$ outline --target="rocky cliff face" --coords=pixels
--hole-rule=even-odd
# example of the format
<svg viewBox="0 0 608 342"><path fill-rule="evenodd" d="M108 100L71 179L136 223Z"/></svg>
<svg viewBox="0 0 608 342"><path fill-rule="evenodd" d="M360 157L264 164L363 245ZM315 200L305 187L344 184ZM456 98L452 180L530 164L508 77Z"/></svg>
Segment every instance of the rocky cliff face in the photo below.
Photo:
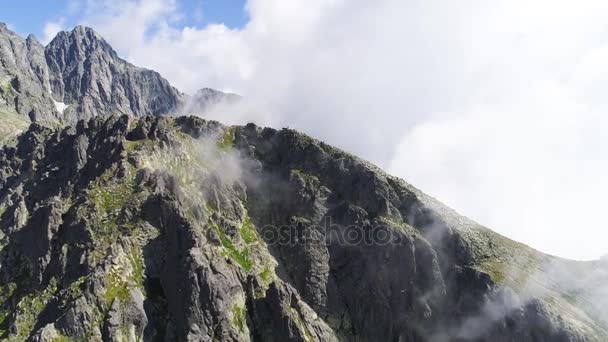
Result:
<svg viewBox="0 0 608 342"><path fill-rule="evenodd" d="M60 32L48 45L44 51L50 74L50 88L56 100L67 105L64 116L68 122L74 122L81 118L87 118L110 113L125 114L135 116L168 114L176 109L181 102L183 95L156 72L136 67L121 59L105 40L90 28L79 26L69 32Z"/></svg>
<svg viewBox="0 0 608 342"><path fill-rule="evenodd" d="M60 118L60 114L55 107L48 87L49 81L49 73L45 58L44 47L31 35L25 40L9 30L4 23L0 23L0 109L4 112L14 112L24 117L24 119L46 123L57 122Z"/></svg>
<svg viewBox="0 0 608 342"><path fill-rule="evenodd" d="M294 131L261 128L254 125L226 127L218 123L191 117L171 118L114 116L78 122L75 126L53 130L34 123L11 147L4 147L0 153L0 337L16 341L414 341L606 341L606 263L576 263L548 256L498 235L461 216L402 181L353 156Z"/></svg>
<svg viewBox="0 0 608 342"><path fill-rule="evenodd" d="M31 34L26 40L7 29L5 24L0 23L0 108L3 112L21 115L25 120L42 123L47 126L74 124L80 119L89 119L96 116L112 114L123 114L137 117L147 115L156 116L179 113L200 114L221 101L235 102L239 96L207 88L202 89L192 96L181 93L155 71L137 67L120 58L108 43L98 34L90 28L79 26L68 32L60 32L45 48Z"/></svg>

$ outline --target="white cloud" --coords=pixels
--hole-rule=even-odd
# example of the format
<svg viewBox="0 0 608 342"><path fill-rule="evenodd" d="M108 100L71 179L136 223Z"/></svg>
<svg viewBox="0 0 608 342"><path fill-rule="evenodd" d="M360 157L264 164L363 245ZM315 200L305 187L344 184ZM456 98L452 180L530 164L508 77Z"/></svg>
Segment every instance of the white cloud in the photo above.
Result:
<svg viewBox="0 0 608 342"><path fill-rule="evenodd" d="M601 16L607 13L608 3L585 0L573 8L571 2L534 2L518 8L509 6L489 17L484 33L471 35L471 41L484 48L470 60L474 71L478 71L478 87L470 89L471 98L466 105L452 108L444 114L433 113L404 136L390 169L464 213L502 233L547 252L576 259L596 258L608 251L605 242L608 235L602 224L602 204L608 185L604 176L608 170L608 158L603 150L608 144L608 138L602 130L608 123L604 114L608 105L601 92L608 84L607 70L602 61L608 50L608 45L601 38L605 29Z"/></svg>
<svg viewBox="0 0 608 342"><path fill-rule="evenodd" d="M606 234L601 227L602 199L608 187L608 182L603 175L608 171L608 160L602 156L602 129L608 122L594 108L580 101L568 86L554 82L536 82L523 88L519 94L510 95L506 104L484 103L461 111L437 115L418 125L404 137L390 168L393 173L404 176L442 200L502 233L547 252L574 258L596 258L607 251L602 239Z"/></svg>
<svg viewBox="0 0 608 342"><path fill-rule="evenodd" d="M41 42L45 45L49 43L57 34L59 32L65 29L64 26L64 18L59 18L59 19L47 22L45 24L43 28L43 36Z"/></svg>
<svg viewBox="0 0 608 342"><path fill-rule="evenodd" d="M608 12L608 3L602 0L565 1L531 0L496 1L398 0L363 1L359 0L248 0L249 22L243 29L231 29L221 25L181 28L182 15L175 1L88 1L84 22L98 29L122 55L134 63L158 70L180 89L190 92L205 86L242 92L251 108L243 111L221 111L221 121L251 120L261 124L294 127L370 159L484 224L545 251L573 258L594 258L606 252L600 204L608 188L604 175L608 169L608 158L602 149L608 145L608 136L602 132L607 102L603 94L608 78L605 16Z"/></svg>

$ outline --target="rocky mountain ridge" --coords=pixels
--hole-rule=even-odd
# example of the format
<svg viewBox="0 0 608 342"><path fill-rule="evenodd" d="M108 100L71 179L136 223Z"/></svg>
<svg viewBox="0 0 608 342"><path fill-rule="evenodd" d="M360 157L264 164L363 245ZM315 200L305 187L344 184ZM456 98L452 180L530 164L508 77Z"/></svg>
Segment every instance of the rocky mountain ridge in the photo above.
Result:
<svg viewBox="0 0 608 342"><path fill-rule="evenodd" d="M136 67L121 59L108 43L92 29L78 25L70 32L62 31L45 47L45 54L50 76L50 89L56 100L67 105L63 117L69 122L74 122L78 119L113 113L135 116L168 114L177 108L184 95L171 85L155 71Z"/></svg>
<svg viewBox="0 0 608 342"><path fill-rule="evenodd" d="M80 119L89 119L95 116L113 114L123 114L137 117L147 115L155 116L180 113L202 113L210 106L225 99L233 101L239 96L204 87L193 96L182 93L155 71L137 67L120 58L108 43L90 27L78 26L71 31L62 31L45 47L32 35L24 39L8 29L5 24L0 23L0 108L5 112L14 112L23 116L27 120L48 125L74 124Z"/></svg>
<svg viewBox="0 0 608 342"><path fill-rule="evenodd" d="M52 130L34 123L15 143L0 150L0 336L15 341L428 341L607 341L605 264L579 263L548 256L499 235L463 217L408 184L355 157L292 130L276 130L252 125L231 127L193 117L172 118L115 116L80 121L75 126Z"/></svg>
<svg viewBox="0 0 608 342"><path fill-rule="evenodd" d="M60 116L54 105L48 86L48 71L45 58L44 48L33 35L28 36L25 40L8 29L5 24L0 23L0 105L3 112L10 112L19 114L29 121L58 122Z"/></svg>

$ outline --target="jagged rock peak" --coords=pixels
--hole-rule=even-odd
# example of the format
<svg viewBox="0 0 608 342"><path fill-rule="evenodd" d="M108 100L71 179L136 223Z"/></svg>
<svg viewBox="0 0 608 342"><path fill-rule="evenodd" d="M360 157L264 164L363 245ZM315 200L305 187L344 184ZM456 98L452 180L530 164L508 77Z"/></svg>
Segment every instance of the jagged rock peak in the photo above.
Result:
<svg viewBox="0 0 608 342"><path fill-rule="evenodd" d="M87 26L81 25L77 25L72 29L71 33L74 35L78 35L82 36L85 35L89 35L94 36L101 40L103 40L103 38L92 28Z"/></svg>
<svg viewBox="0 0 608 342"><path fill-rule="evenodd" d="M47 46L47 48L60 44L66 44L75 46L77 49L86 51L100 48L110 55L114 58L117 58L117 54L109 44L96 31L89 27L79 25L70 31L61 31L56 36Z"/></svg>
<svg viewBox="0 0 608 342"><path fill-rule="evenodd" d="M236 95L224 93L206 88L192 97L185 95L175 88L157 72L135 66L122 59L106 40L92 28L84 26L77 26L70 31L62 31L45 47L32 35L24 39L8 29L5 24L0 24L0 31L0 109L6 112L21 115L27 120L44 123L49 126L60 124L74 124L79 120L113 113L134 116L178 114L189 104L191 112L199 114L207 108L209 104L214 104L226 99L234 99Z"/></svg>
<svg viewBox="0 0 608 342"><path fill-rule="evenodd" d="M28 44L41 44L37 38L34 34L29 34L26 39L26 42L28 42Z"/></svg>
<svg viewBox="0 0 608 342"><path fill-rule="evenodd" d="M60 32L47 46L45 50L46 59L51 73L50 84L55 100L64 103L68 106L64 114L67 122L74 122L81 118L87 118L112 113L124 114L135 116L168 114L177 109L184 96L156 72L136 67L122 59L102 37L92 29L84 26L77 26L71 31Z"/></svg>

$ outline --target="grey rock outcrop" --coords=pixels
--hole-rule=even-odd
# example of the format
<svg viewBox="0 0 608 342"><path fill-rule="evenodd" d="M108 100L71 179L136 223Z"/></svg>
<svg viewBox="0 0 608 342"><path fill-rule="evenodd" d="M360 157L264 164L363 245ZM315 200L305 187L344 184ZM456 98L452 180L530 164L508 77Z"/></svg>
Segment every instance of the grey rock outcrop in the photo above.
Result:
<svg viewBox="0 0 608 342"><path fill-rule="evenodd" d="M80 118L85 119L104 114L124 114L135 116L168 114L177 108L181 102L183 95L156 72L151 70L136 67L120 58L107 42L92 29L80 25L69 32L60 32L46 47L45 54L50 74L50 88L57 100L68 105L64 114L68 122L75 122Z"/></svg>
<svg viewBox="0 0 608 342"><path fill-rule="evenodd" d="M75 124L78 120L113 114L123 114L137 117L149 115L156 116L171 114L202 114L220 102L233 103L239 99L238 95L225 93L205 87L192 96L186 95L175 88L157 72L135 66L120 58L108 43L90 27L77 26L71 31L62 31L45 47L40 44L32 34L24 39L8 29L5 24L0 23L0 113L18 114L28 121L40 123L50 127L69 124Z"/></svg>
<svg viewBox="0 0 608 342"><path fill-rule="evenodd" d="M49 92L49 74L45 59L44 48L31 34L25 40L8 29L5 24L0 23L0 109L4 111L15 112L33 121L39 121L47 124L51 124L58 121L60 117Z"/></svg>
<svg viewBox="0 0 608 342"><path fill-rule="evenodd" d="M76 126L52 130L34 123L13 146L0 150L0 339L43 341L58 338L93 341L456 341L606 341L605 301L606 263L579 263L548 256L505 238L461 216L398 178L391 177L369 163L294 131L260 128L254 125L226 127L217 122L191 117L172 118L113 116L78 122ZM577 276L562 277L563 272Z"/></svg>

